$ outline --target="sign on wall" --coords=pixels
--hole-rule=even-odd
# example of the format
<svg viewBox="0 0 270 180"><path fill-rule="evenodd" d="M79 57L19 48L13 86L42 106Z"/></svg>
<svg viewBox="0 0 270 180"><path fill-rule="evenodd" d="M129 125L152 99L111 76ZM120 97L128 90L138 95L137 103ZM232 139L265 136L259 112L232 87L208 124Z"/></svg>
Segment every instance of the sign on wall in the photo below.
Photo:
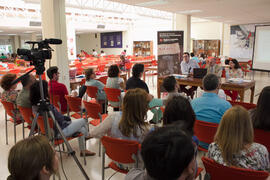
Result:
<svg viewBox="0 0 270 180"><path fill-rule="evenodd" d="M122 48L122 32L114 32L110 33L101 33L101 37L100 35L101 41L101 48Z"/></svg>
<svg viewBox="0 0 270 180"><path fill-rule="evenodd" d="M158 75L160 76L164 76L172 74L181 74L181 71L180 64L182 60L183 52L183 41L184 31L161 31L159 32L158 33Z"/></svg>

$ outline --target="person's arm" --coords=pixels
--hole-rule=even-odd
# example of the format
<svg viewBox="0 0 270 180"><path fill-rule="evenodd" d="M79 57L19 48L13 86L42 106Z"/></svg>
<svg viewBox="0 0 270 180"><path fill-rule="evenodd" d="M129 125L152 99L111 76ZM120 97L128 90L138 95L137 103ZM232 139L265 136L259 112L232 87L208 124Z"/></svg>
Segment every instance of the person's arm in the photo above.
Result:
<svg viewBox="0 0 270 180"><path fill-rule="evenodd" d="M115 117L115 116L116 115L112 114L110 115L105 119L104 120L102 123L94 128L92 129L94 130L90 130L90 136L94 137L99 138L103 137L105 134L109 132L112 126L113 121Z"/></svg>
<svg viewBox="0 0 270 180"><path fill-rule="evenodd" d="M119 81L118 81L120 88L124 90L125 88L125 84L123 78L119 78Z"/></svg>
<svg viewBox="0 0 270 180"><path fill-rule="evenodd" d="M63 95L68 95L68 92L67 87L63 84L62 83L61 89L61 93L65 94Z"/></svg>

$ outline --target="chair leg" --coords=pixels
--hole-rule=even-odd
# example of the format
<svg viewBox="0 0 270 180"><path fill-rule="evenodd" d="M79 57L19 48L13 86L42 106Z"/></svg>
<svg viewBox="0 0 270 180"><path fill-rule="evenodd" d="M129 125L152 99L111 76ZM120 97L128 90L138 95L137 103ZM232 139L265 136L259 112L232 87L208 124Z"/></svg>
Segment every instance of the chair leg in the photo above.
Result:
<svg viewBox="0 0 270 180"><path fill-rule="evenodd" d="M101 155L101 140L99 140L99 158Z"/></svg>
<svg viewBox="0 0 270 180"><path fill-rule="evenodd" d="M22 125L23 137L23 139L25 139L25 135L24 126L24 122L23 120Z"/></svg>
<svg viewBox="0 0 270 180"><path fill-rule="evenodd" d="M102 159L102 180L104 180L105 176L105 148L103 148Z"/></svg>
<svg viewBox="0 0 270 180"><path fill-rule="evenodd" d="M5 112L5 123L6 137L6 145L8 145L8 136L7 123L8 122L6 110Z"/></svg>
<svg viewBox="0 0 270 180"><path fill-rule="evenodd" d="M16 119L14 123L13 122L14 126L14 141L16 145Z"/></svg>

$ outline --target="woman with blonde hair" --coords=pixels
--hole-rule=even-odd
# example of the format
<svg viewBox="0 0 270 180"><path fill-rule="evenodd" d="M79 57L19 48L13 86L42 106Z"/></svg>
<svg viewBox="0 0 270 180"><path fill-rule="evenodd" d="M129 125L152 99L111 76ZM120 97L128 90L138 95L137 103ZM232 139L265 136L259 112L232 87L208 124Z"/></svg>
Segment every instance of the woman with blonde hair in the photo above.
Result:
<svg viewBox="0 0 270 180"><path fill-rule="evenodd" d="M20 141L12 147L9 153L8 162L8 167L10 174L7 179L8 180L49 180L52 174L57 174L58 170L58 158L54 150L45 136L33 136L26 139Z"/></svg>
<svg viewBox="0 0 270 180"><path fill-rule="evenodd" d="M240 106L234 106L225 112L220 123L214 139L214 142L210 144L208 151L208 157L213 159L219 163L226 166L232 166L249 169L258 170L269 170L270 167L269 162L269 155L266 147L253 141L253 136L254 136L252 123L249 115L247 110Z"/></svg>
<svg viewBox="0 0 270 180"><path fill-rule="evenodd" d="M133 140L137 141L142 142L149 128L148 123L145 121L148 109L148 103L150 102L151 98L145 90L138 88L134 89L131 89L127 91L123 99L122 106L122 111L118 112L114 112L109 115L101 124L93 129L90 133L91 136L96 137L101 137L106 134L112 137L129 140Z"/></svg>

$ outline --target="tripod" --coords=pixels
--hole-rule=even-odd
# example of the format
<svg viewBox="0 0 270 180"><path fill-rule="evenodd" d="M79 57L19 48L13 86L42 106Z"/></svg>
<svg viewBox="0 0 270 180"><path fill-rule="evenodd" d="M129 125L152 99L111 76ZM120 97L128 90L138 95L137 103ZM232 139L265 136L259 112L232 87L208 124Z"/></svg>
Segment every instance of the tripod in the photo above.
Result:
<svg viewBox="0 0 270 180"><path fill-rule="evenodd" d="M39 104L38 105L38 110L36 114L35 113L35 118L33 119L29 136L33 136L35 132L35 128L37 124L37 120L40 114L41 115L42 115L44 123L45 130L45 134L49 141L53 143L54 137L53 133L51 131L48 118L49 114L51 118L55 127L61 138L64 142L67 148L68 154L72 155L73 158L86 180L90 180L90 179L83 168L75 154L75 152L70 145L62 131L61 128L56 120L52 110L51 111L50 103L45 99L44 94L43 84L41 76L45 70L44 64L40 64L40 65L35 66L35 68L25 74L28 74L34 70L35 70L39 77L39 84L41 99Z"/></svg>

